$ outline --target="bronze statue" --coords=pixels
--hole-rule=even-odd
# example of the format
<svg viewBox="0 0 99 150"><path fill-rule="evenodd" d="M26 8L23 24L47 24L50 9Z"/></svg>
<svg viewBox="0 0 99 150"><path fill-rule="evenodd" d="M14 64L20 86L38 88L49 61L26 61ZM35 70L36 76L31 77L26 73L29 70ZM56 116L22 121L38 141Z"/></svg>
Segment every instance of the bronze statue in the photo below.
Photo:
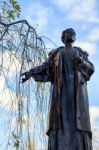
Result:
<svg viewBox="0 0 99 150"><path fill-rule="evenodd" d="M72 45L76 38L76 34L74 30L75 29L70 28L65 30L62 33L62 42L63 42L65 46L64 47L60 47L54 50L49 53L49 57L46 62L45 62L40 66L33 68L29 71L22 74L22 76L26 76L22 79L22 83L23 83L31 77L33 77L36 81L47 82L51 82L51 102L49 118L49 126L47 134L49 136L48 145L48 150L92 150L92 135L90 123L89 110L88 98L87 89L87 82L90 78L91 76L94 72L94 67L92 63L88 60L88 53L82 50L81 48L77 47L73 47Z"/></svg>

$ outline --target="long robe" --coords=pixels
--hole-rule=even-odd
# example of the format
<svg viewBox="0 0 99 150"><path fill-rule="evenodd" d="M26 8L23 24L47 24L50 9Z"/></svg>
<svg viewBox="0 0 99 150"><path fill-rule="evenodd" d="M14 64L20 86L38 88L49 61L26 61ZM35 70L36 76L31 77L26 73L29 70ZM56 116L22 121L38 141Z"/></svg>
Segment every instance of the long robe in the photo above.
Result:
<svg viewBox="0 0 99 150"><path fill-rule="evenodd" d="M48 146L48 150L92 150L91 137L91 131L89 113L89 108L87 91L86 84L89 79L94 71L94 68L92 64L87 58L87 53L86 53L81 50L82 49L69 47L68 46L66 47L61 47L56 50L51 52L49 55L49 59L44 63L42 65L32 69L29 71L33 74L32 75L36 81L41 81L45 82L50 81L52 86L51 87L52 90L51 95L51 102L49 118L49 126L48 131L47 133L49 137ZM81 64L77 66L77 63L75 66L75 57L79 56L77 57L83 57L83 61L81 66Z"/></svg>

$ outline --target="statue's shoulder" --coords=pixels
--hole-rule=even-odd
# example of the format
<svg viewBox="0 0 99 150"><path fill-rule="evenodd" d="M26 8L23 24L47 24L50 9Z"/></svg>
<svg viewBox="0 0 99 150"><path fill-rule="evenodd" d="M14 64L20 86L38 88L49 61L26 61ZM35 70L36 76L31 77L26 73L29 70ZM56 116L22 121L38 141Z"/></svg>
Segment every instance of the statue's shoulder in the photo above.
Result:
<svg viewBox="0 0 99 150"><path fill-rule="evenodd" d="M80 47L75 46L73 47L75 50L75 52L79 53L81 55L86 55L88 58L89 55L87 51L81 49Z"/></svg>
<svg viewBox="0 0 99 150"><path fill-rule="evenodd" d="M48 55L50 57L54 57L55 56L62 51L64 47L62 46L60 47L59 47L49 52Z"/></svg>

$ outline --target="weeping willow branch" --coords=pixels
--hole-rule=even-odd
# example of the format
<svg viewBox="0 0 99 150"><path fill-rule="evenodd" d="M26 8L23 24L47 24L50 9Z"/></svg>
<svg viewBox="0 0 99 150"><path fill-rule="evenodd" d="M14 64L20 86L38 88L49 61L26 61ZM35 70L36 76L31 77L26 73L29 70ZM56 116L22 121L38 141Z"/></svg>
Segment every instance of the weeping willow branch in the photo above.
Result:
<svg viewBox="0 0 99 150"><path fill-rule="evenodd" d="M41 64L42 62L46 60L47 56L47 49L42 38L37 35L35 28L29 25L29 23L25 20L22 20L7 24L0 22L0 75L1 73L0 80L0 86L1 84L0 91L0 112L1 128L4 140L0 142L0 149L2 149L2 147L8 148L9 150L13 149L24 150L32 150L34 141L36 141L34 145L36 145L36 146L35 150L39 150L39 148L43 149L45 150L46 148L47 140L45 135L46 129L47 116L49 101L48 102L49 85L47 84L39 83L35 83L33 79L27 82L23 85L21 83L20 74L25 71L30 69L31 68ZM5 130L5 134L3 134L4 132ZM36 142L39 141L38 143Z"/></svg>

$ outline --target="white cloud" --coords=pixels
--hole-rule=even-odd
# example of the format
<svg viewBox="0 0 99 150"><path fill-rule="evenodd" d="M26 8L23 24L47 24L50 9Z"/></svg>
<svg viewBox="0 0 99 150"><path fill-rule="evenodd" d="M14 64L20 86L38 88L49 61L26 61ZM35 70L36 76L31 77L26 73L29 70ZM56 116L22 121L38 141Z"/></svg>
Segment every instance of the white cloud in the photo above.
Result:
<svg viewBox="0 0 99 150"><path fill-rule="evenodd" d="M19 72L21 68L21 64L19 58L18 59L13 50L12 53L11 53L7 51L5 51L2 55L0 52L0 67L1 65L0 72L1 73L0 80L0 107L7 110L17 110L18 108L18 97L20 99L24 102L29 102L29 100L21 94L20 96L19 94L17 99L17 95L18 93L12 91L11 88L15 88L17 86L19 78ZM12 54L13 52L13 56ZM16 75L17 73L17 77Z"/></svg>
<svg viewBox="0 0 99 150"><path fill-rule="evenodd" d="M17 111L18 111L18 101L20 100L24 103L31 103L31 100L27 97L22 94L21 94L17 92L15 92L10 89L13 85L13 83L10 83L9 87L6 87L6 84L9 84L9 80L8 80L6 75L6 79L4 75L0 76L0 108L2 108L9 111L9 110L14 111L12 110ZM7 78L7 82L6 80Z"/></svg>
<svg viewBox="0 0 99 150"><path fill-rule="evenodd" d="M69 17L74 20L80 20L90 22L94 22L99 23L99 20L96 14L95 6L96 4L96 0L84 0L81 2L80 0L80 3L74 7L73 11L72 12Z"/></svg>
<svg viewBox="0 0 99 150"><path fill-rule="evenodd" d="M5 86L5 80L3 76L0 76L0 95L3 90Z"/></svg>
<svg viewBox="0 0 99 150"><path fill-rule="evenodd" d="M48 24L48 22L52 14L52 10L51 9L44 6L39 3L32 3L34 4L30 4L30 5L26 12L26 18L29 23L35 27L38 26L39 29L45 28Z"/></svg>
<svg viewBox="0 0 99 150"><path fill-rule="evenodd" d="M99 39L99 28L94 28L90 33L88 37L87 36L88 40L93 41L98 41Z"/></svg>
<svg viewBox="0 0 99 150"><path fill-rule="evenodd" d="M10 77L14 75L15 75L15 73L19 72L19 71L21 67L21 63L20 65L19 57L18 59L14 52L13 50L12 53L11 53L7 51L2 54L0 52L0 65L4 71L5 75L7 75L7 78L9 76Z"/></svg>
<svg viewBox="0 0 99 150"><path fill-rule="evenodd" d="M69 20L70 19L76 21L83 21L93 23L99 23L99 19L97 15L97 11L95 5L96 7L96 0L81 0L83 1L79 0L75 0L77 1L72 0L66 1L68 0L54 0L54 3L59 6L61 10L65 13L66 13L66 14Z"/></svg>
<svg viewBox="0 0 99 150"><path fill-rule="evenodd" d="M6 110L16 110L18 106L17 104L18 102L17 103L16 93L12 91L10 90L12 89L8 89L6 86L6 80L4 76L0 76L0 108L2 108Z"/></svg>
<svg viewBox="0 0 99 150"><path fill-rule="evenodd" d="M9 89L5 87L4 89L3 87L3 91L0 86L0 108L2 108L9 111L11 110L11 111L15 110L13 111L18 111L18 101L20 100L24 103L30 103L31 101L31 100L21 94L17 95L19 93L14 92ZM4 81L3 86L5 86L5 82ZM0 83L2 83L1 80Z"/></svg>
<svg viewBox="0 0 99 150"><path fill-rule="evenodd" d="M92 130L93 136L92 140L93 138L93 146L94 150L98 150L99 146L99 106L91 106L90 109L90 115Z"/></svg>
<svg viewBox="0 0 99 150"><path fill-rule="evenodd" d="M2 108L6 110L11 110L15 109L17 105L15 104L16 102L16 94L10 90L5 88L3 92L2 93L1 95L0 93L0 108Z"/></svg>
<svg viewBox="0 0 99 150"><path fill-rule="evenodd" d="M90 109L91 123L93 128L98 124L99 126L99 106L91 106Z"/></svg>
<svg viewBox="0 0 99 150"><path fill-rule="evenodd" d="M67 10L65 9L69 9L75 5L79 0L73 1L75 0L68 0L70 1L66 0L54 0L54 3L60 7L60 8L64 10L63 11Z"/></svg>
<svg viewBox="0 0 99 150"><path fill-rule="evenodd" d="M86 51L90 54L94 54L96 50L96 47L93 43L89 42L75 42L75 44L74 45L79 47Z"/></svg>

